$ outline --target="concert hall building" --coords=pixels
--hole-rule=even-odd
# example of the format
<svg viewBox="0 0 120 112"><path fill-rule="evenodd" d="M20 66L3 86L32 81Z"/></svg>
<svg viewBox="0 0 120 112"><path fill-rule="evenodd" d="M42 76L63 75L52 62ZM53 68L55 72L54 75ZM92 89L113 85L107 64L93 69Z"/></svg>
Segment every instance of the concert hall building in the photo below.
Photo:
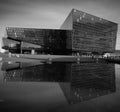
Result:
<svg viewBox="0 0 120 112"><path fill-rule="evenodd" d="M77 53L81 54L85 53L102 54L108 52L114 52L115 50L116 40L117 34L118 24L92 15L75 9L72 9L72 10L66 19L61 26L60 29L43 29L29 28L7 27L6 30L6 35L3 39L3 46L2 48L7 50L12 53L23 53L42 54L40 53L49 54L72 54Z"/></svg>

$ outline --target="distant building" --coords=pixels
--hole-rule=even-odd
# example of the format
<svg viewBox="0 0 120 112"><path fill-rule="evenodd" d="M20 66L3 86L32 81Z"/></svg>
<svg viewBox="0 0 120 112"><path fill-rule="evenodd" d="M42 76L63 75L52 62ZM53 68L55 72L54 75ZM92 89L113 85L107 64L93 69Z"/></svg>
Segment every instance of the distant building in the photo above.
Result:
<svg viewBox="0 0 120 112"><path fill-rule="evenodd" d="M38 53L53 54L69 54L80 53L80 54L89 52L93 53L102 54L108 52L113 52L115 51L116 39L118 25L117 24L101 18L88 14L84 12L73 9L68 16L64 22L61 26L60 29L45 29L25 28L20 28L10 27L6 28L7 39L12 40L17 42L16 45L11 46L7 45L3 45L3 48L9 50L10 52L21 53L32 52L34 55L34 52ZM27 43L27 48L25 45L23 48L23 43ZM6 40L3 39L4 44ZM8 43L9 45L9 40Z"/></svg>

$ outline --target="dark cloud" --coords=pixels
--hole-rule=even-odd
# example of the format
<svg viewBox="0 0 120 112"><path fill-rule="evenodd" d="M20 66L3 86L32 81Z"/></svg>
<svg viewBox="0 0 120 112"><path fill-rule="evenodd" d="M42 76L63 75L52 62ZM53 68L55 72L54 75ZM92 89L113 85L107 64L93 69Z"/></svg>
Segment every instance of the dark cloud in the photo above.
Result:
<svg viewBox="0 0 120 112"><path fill-rule="evenodd" d="M19 14L27 12L25 11L27 10L23 10L26 8L28 3L27 4L27 0L26 1L22 0L17 1L19 0L0 0L0 19L13 14Z"/></svg>
<svg viewBox="0 0 120 112"><path fill-rule="evenodd" d="M59 11L64 12L64 10L71 10L71 8L77 8L81 10L82 9L81 7L82 5L80 4L83 4L83 6L87 6L83 8L88 10L89 5L90 3L90 10L94 10L94 6L96 11L96 9L95 5L100 7L104 7L105 9L109 9L110 11L114 10L113 11L119 12L120 8L119 5L120 7L120 0L0 0L0 18L3 18L10 15L15 14L20 14L27 13L31 12L28 10L35 10L37 6L40 10L47 10L52 9L54 11ZM85 5L86 4L88 5Z"/></svg>
<svg viewBox="0 0 120 112"><path fill-rule="evenodd" d="M28 0L27 1L27 2L40 3L47 3L51 4L49 3L54 4L67 4L65 3L69 4L74 3L74 4L81 3L91 2L102 3L108 5L106 4L110 5L108 4L113 5L119 5L120 4L120 0ZM21 0L25 2L26 0L25 0Z"/></svg>
<svg viewBox="0 0 120 112"><path fill-rule="evenodd" d="M14 6L16 7L17 6L22 8L23 7L31 5L32 6L39 5L40 7L44 5L44 6L49 5L56 5L60 6L61 5L66 5L66 7L70 5L79 5L85 3L83 4L88 3L92 2L91 3L101 4L101 5L110 8L108 7L113 8L118 8L120 5L120 0L0 0L0 7L7 7L9 8L10 6L14 7Z"/></svg>
<svg viewBox="0 0 120 112"><path fill-rule="evenodd" d="M76 3L81 2L98 2L109 3L113 3L117 4L120 3L120 1L118 0L0 0L0 3L6 3L13 4L26 3L30 2L37 3L35 2L40 3L66 3L66 2L68 3L75 2L73 3L78 2Z"/></svg>
<svg viewBox="0 0 120 112"><path fill-rule="evenodd" d="M42 4L54 4L52 5L57 4L59 4L57 5L62 4L73 4L71 3L75 4L82 3L90 2L101 3L107 5L120 5L120 0L0 0L0 4L4 4L15 5L23 5L31 3L35 4L38 3L41 5Z"/></svg>
<svg viewBox="0 0 120 112"><path fill-rule="evenodd" d="M0 0L0 4L12 4L17 5L27 3L29 0ZM31 1L33 0L30 0Z"/></svg>
<svg viewBox="0 0 120 112"><path fill-rule="evenodd" d="M77 8L79 10L87 11L91 13L92 11L93 13L93 14L97 12L97 11L97 9L99 13L100 12L99 9L101 9L101 7L106 9L110 10L109 12L113 13L113 10L115 13L119 13L120 7L119 8L120 4L120 0L0 0L0 19L10 15L20 15L25 14L29 13L27 14L34 13L36 9L37 12L37 8L38 6L38 10L53 10L55 12L57 11L59 13L65 13L63 12L70 13L65 11L69 11L73 8ZM82 7L83 5L84 7L84 8ZM95 7L98 7L98 9L97 8ZM94 11L95 9L96 11Z"/></svg>

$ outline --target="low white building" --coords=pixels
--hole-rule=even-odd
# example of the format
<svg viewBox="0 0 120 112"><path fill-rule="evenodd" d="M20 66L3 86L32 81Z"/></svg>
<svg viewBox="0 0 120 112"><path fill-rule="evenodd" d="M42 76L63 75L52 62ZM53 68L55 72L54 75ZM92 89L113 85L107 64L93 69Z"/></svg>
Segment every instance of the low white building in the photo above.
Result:
<svg viewBox="0 0 120 112"><path fill-rule="evenodd" d="M114 53L106 53L102 56L106 58L109 57L120 57L120 53L116 52Z"/></svg>

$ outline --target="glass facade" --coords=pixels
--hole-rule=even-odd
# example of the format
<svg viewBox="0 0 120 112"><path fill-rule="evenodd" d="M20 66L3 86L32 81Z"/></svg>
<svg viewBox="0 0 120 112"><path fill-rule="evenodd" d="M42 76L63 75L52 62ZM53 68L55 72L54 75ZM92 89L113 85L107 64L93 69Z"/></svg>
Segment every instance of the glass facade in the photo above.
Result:
<svg viewBox="0 0 120 112"><path fill-rule="evenodd" d="M102 54L108 52L114 52L116 43L117 27L118 27L117 24L101 18L94 16L84 12L73 9L68 16L62 25L60 29L45 29L25 28L20 28L10 27L6 28L6 30L7 38L10 39L21 42L25 42L35 44L41 46L42 49L37 50L40 51L44 51L45 53L58 54L68 54L68 53L72 54L72 52L80 52L78 53L85 52L92 52L92 53L96 52L100 54Z"/></svg>
<svg viewBox="0 0 120 112"><path fill-rule="evenodd" d="M7 36L8 39L11 39L22 42L25 42L38 45L42 47L42 51L46 52L47 53L59 54L63 54L66 53L67 49L66 51L67 46L70 46L66 44L67 39L71 38L70 35L71 37L71 32L70 30L48 29L39 29L23 28L18 28L8 27L10 28L6 28ZM40 48L39 50L41 50Z"/></svg>
<svg viewBox="0 0 120 112"><path fill-rule="evenodd" d="M106 52L114 52L116 43L117 28L117 24L101 18L94 16L84 12L73 9L68 17L62 25L61 28L64 29L70 28L70 26L66 25L70 22L68 21L72 21L72 26L71 24L73 31L73 35L71 39L69 39L69 42L72 43L70 47L69 45L69 48L72 49L72 51L82 52L83 51L90 52L88 51L93 52L103 53Z"/></svg>
<svg viewBox="0 0 120 112"><path fill-rule="evenodd" d="M7 36L9 39L13 39L19 41L23 41L31 43L40 45L44 45L44 41L43 38L45 33L44 30L37 29L27 28L22 28L8 27L7 29L6 27Z"/></svg>
<svg viewBox="0 0 120 112"><path fill-rule="evenodd" d="M5 49L10 52L20 53L20 42L18 41L13 40L6 38L1 39L3 40L3 44L2 48Z"/></svg>

